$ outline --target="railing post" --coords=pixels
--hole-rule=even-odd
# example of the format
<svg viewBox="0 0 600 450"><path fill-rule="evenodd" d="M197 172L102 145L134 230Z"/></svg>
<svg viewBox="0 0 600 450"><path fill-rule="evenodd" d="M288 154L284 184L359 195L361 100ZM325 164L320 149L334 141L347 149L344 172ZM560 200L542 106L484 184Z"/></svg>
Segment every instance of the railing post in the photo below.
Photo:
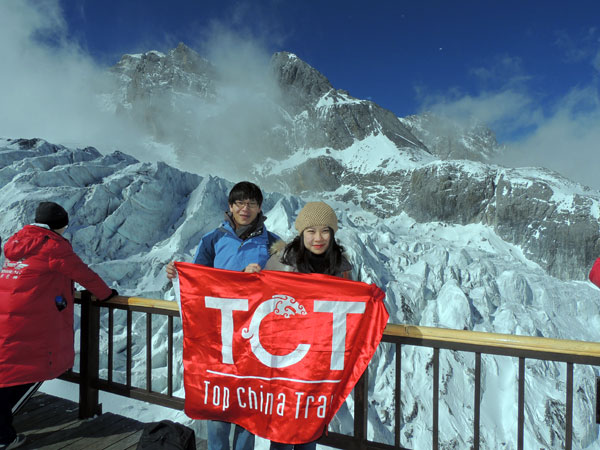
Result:
<svg viewBox="0 0 600 450"><path fill-rule="evenodd" d="M355 386L354 391L354 437L356 440L358 449L365 449L366 447L367 434L368 406L367 398L368 396L368 367L367 367Z"/></svg>
<svg viewBox="0 0 600 450"><path fill-rule="evenodd" d="M596 412L595 416L596 422L596 424L600 424L600 378L598 375L596 378L596 409L595 407Z"/></svg>
<svg viewBox="0 0 600 450"><path fill-rule="evenodd" d="M476 351L475 356L475 372L474 379L475 383L474 396L474 429L473 450L480 450L480 426L481 404L481 353Z"/></svg>
<svg viewBox="0 0 600 450"><path fill-rule="evenodd" d="M565 436L566 440L565 445L565 450L571 450L572 446L573 417L573 374L574 366L572 362L567 362L567 384L566 388L567 392L566 405L566 427Z"/></svg>
<svg viewBox="0 0 600 450"><path fill-rule="evenodd" d="M524 409L525 387L525 357L519 357L519 367L518 390L518 417L517 450L524 450Z"/></svg>
<svg viewBox="0 0 600 450"><path fill-rule="evenodd" d="M81 320L80 365L79 408L79 418L83 419L92 417L103 412L99 399L98 390L95 386L95 382L98 378L99 362L99 327L100 321L99 308L91 305L91 293L87 291L83 291L81 297Z"/></svg>
<svg viewBox="0 0 600 450"><path fill-rule="evenodd" d="M396 352L395 391L396 398L395 405L395 434L394 445L396 448L400 448L401 435L400 434L401 427L403 422L401 402L402 392L402 376L401 378L402 370L402 347L400 343L395 345Z"/></svg>
<svg viewBox="0 0 600 450"><path fill-rule="evenodd" d="M433 395L432 404L433 408L432 427L433 427L432 446L432 450L438 450L439 446L439 380L440 350L438 347L434 347L433 358Z"/></svg>

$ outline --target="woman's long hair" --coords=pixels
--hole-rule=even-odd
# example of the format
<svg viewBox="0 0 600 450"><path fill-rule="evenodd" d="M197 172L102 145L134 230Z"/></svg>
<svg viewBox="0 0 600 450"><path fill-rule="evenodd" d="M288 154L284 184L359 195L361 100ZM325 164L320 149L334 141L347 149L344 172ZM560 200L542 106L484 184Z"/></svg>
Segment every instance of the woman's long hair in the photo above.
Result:
<svg viewBox="0 0 600 450"><path fill-rule="evenodd" d="M302 233L294 238L294 240L285 247L281 261L285 264L294 266L300 273L321 273L333 275L339 272L343 259L343 247L338 244L335 238L335 233L333 229L329 228L331 237L329 246L325 252L321 255L316 255L311 252L305 247Z"/></svg>

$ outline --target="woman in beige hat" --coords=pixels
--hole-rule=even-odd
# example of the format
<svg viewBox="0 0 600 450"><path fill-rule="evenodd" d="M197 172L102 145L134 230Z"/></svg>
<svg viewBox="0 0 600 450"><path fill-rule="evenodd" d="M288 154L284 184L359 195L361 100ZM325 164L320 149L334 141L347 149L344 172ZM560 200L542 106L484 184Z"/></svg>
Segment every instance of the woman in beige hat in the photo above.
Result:
<svg viewBox="0 0 600 450"><path fill-rule="evenodd" d="M307 203L300 212L295 222L295 227L299 234L294 240L286 245L283 241L276 242L271 248L271 256L265 267L266 270L274 270L307 273L322 273L351 279L352 266L343 254L343 248L336 242L335 233L338 229L337 217L333 209L322 201Z"/></svg>
<svg viewBox="0 0 600 450"><path fill-rule="evenodd" d="M321 273L351 279L352 266L343 253L343 248L336 242L335 233L338 229L337 217L333 209L323 201L307 203L300 212L295 222L295 227L299 234L294 240L286 245L283 241L276 242L271 248L272 255L265 266L265 270L274 270L307 273ZM270 450L316 450L316 441L302 444L288 444L271 442Z"/></svg>

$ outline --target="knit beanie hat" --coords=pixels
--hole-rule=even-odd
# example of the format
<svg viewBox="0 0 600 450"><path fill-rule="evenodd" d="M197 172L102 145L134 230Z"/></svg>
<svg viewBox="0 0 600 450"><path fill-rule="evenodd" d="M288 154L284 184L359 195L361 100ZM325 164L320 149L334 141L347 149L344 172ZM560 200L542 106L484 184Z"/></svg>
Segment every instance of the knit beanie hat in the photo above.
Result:
<svg viewBox="0 0 600 450"><path fill-rule="evenodd" d="M62 228L68 225L69 220L68 218L68 214L63 207L53 202L41 202L36 209L35 218L35 223L45 224L54 230Z"/></svg>
<svg viewBox="0 0 600 450"><path fill-rule="evenodd" d="M328 226L336 233L338 229L337 217L333 209L328 205L321 201L316 202L310 202L305 205L299 213L295 222L295 227L298 232L301 233L307 228L313 226Z"/></svg>

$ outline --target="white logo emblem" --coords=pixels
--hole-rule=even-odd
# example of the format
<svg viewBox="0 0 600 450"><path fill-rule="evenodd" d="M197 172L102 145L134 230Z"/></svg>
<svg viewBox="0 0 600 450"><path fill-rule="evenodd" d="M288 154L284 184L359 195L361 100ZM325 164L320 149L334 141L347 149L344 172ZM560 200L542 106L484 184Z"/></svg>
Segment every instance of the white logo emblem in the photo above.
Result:
<svg viewBox="0 0 600 450"><path fill-rule="evenodd" d="M294 315L307 315L305 308L292 297L285 295L274 295L272 298L261 303L254 312L248 328L242 329L241 336L245 339L249 339L252 351L259 361L266 366L274 368L284 368L297 363L305 357L311 346L307 344L300 344L292 351L285 355L274 355L264 348L260 342L259 331L262 320L271 313L288 318ZM326 314L330 319L323 319L323 326L331 326L331 355L330 370L343 370L347 321L347 315L352 314L363 314L365 310L365 302L331 301L314 299L313 304L313 310L315 314ZM234 298L222 298L205 296L205 304L207 308L221 310L221 329L222 361L226 364L234 364L233 351L233 340L234 328L233 311L248 311L248 299Z"/></svg>
<svg viewBox="0 0 600 450"><path fill-rule="evenodd" d="M20 262L5 261L5 263L0 274L0 278L9 278L18 279L21 274L22 270L29 266L29 265L19 261Z"/></svg>

